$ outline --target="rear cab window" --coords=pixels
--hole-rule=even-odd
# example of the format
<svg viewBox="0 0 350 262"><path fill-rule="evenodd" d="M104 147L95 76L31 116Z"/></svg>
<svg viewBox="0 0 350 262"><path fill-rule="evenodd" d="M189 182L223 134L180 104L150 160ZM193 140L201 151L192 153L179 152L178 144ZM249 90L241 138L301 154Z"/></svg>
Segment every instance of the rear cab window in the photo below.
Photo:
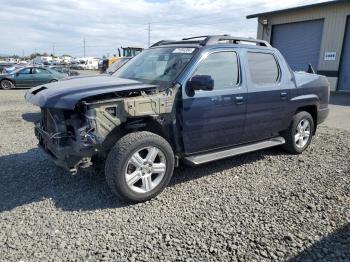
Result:
<svg viewBox="0 0 350 262"><path fill-rule="evenodd" d="M256 52L248 51L247 54L248 70L250 74L251 81L257 86L276 85L278 84L281 78L281 71L277 60L273 54L271 53L260 52Z"/></svg>

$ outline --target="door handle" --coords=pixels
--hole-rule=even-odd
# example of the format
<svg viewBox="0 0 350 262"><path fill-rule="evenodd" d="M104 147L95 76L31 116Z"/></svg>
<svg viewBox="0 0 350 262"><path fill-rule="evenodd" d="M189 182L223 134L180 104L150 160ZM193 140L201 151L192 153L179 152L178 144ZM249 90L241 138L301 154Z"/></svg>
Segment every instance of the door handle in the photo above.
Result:
<svg viewBox="0 0 350 262"><path fill-rule="evenodd" d="M280 95L281 99L287 99L285 98L289 95L288 94L287 92L281 92Z"/></svg>
<svg viewBox="0 0 350 262"><path fill-rule="evenodd" d="M244 103L244 97L242 96L236 96L235 98L235 102L238 106L239 105Z"/></svg>

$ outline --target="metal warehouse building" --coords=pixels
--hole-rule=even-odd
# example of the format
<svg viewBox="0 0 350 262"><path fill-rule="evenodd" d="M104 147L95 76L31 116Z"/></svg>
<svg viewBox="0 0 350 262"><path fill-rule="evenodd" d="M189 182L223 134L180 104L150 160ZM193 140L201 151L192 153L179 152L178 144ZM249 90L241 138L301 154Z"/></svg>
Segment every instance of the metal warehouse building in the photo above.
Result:
<svg viewBox="0 0 350 262"><path fill-rule="evenodd" d="M310 63L319 74L327 76L331 84L331 90L338 91L350 92L350 0L340 0L336 1L331 1L281 10L250 15L246 18L258 18L258 27L257 38L266 40L279 49L289 63L293 70L300 70L305 71Z"/></svg>

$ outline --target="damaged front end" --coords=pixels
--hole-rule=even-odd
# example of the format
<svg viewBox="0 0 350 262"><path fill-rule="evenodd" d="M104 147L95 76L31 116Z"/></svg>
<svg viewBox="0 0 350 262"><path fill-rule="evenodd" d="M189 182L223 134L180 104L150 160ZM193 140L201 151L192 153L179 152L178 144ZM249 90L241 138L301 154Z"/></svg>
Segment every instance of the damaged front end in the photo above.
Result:
<svg viewBox="0 0 350 262"><path fill-rule="evenodd" d="M106 150L106 138L111 136L114 130L122 127L126 127L129 122L135 123L143 117L156 117L167 115L173 111L175 96L174 90L167 89L167 91L157 92L159 91L147 92L141 91L121 95L115 93L109 96L86 99L77 104L74 110L59 109L53 108L41 108L41 121L35 125L35 133L39 141L39 145L49 154L56 164L67 169L72 173L76 173L79 167L86 167L91 165L91 158L95 155L103 155ZM117 137L111 140L116 141Z"/></svg>
<svg viewBox="0 0 350 262"><path fill-rule="evenodd" d="M91 128L78 112L59 109L45 108L41 108L41 122L35 124L35 134L39 141L39 146L44 149L47 154L53 159L56 164L67 169L72 173L76 173L78 166L85 166L90 164L91 155L92 156L99 150L95 147L96 143L93 137Z"/></svg>

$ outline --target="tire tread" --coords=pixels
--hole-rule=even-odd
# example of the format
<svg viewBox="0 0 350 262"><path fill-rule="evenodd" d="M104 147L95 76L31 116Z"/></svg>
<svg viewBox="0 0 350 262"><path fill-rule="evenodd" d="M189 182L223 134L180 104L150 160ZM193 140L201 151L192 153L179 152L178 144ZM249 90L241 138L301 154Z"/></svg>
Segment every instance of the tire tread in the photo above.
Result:
<svg viewBox="0 0 350 262"><path fill-rule="evenodd" d="M121 167L131 148L135 147L135 141L139 142L147 139L151 139L161 144L166 147L169 152L172 152L172 148L166 140L160 136L150 132L143 131L136 132L130 133L120 138L112 148L107 157L105 165L105 174L107 183L111 190L117 197L135 202L140 202L145 201L151 198L160 193L170 180L171 176L170 177L161 190L156 192L150 196L147 196L147 199L141 200L130 199L130 197L122 193L123 191L117 180L117 177L116 172L120 172ZM172 163L168 163L170 168L173 169L174 165L174 159ZM171 174L174 171L171 169Z"/></svg>

